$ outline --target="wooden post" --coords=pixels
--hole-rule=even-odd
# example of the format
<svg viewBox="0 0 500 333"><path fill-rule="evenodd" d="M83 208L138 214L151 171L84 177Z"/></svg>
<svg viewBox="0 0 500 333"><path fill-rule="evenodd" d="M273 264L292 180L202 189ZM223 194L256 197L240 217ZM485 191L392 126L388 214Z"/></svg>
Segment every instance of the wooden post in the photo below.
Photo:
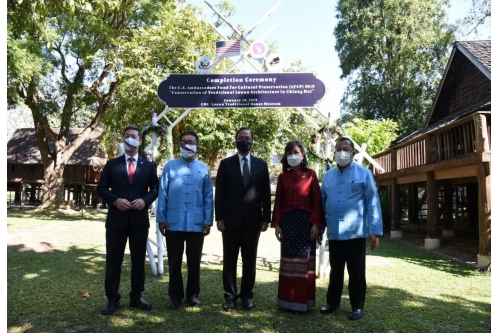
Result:
<svg viewBox="0 0 500 333"><path fill-rule="evenodd" d="M479 248L479 255L484 256L491 256L491 202L490 169L490 163L483 163L478 166L477 170L478 184L478 202Z"/></svg>
<svg viewBox="0 0 500 333"><path fill-rule="evenodd" d="M414 211L415 207L413 205L413 191L414 183L410 183L408 184L407 185L407 197L408 217L408 221L410 225L414 223L414 219L413 221L414 215Z"/></svg>
<svg viewBox="0 0 500 333"><path fill-rule="evenodd" d="M427 175L427 237L433 239L438 238L438 221L439 217L438 200L438 188L437 183L434 179L433 172L428 172Z"/></svg>
<svg viewBox="0 0 500 333"><path fill-rule="evenodd" d="M468 225L477 227L478 225L478 207L477 203L478 193L478 184L476 183L466 184L467 188L467 200L466 207L467 217L467 221Z"/></svg>
<svg viewBox="0 0 500 333"><path fill-rule="evenodd" d="M390 172L394 172L398 170L398 156L397 151L396 149L392 149L391 151L391 155L390 168L391 166Z"/></svg>
<svg viewBox="0 0 500 333"><path fill-rule="evenodd" d="M31 184L30 191L30 199L32 203L36 202L36 184Z"/></svg>
<svg viewBox="0 0 500 333"><path fill-rule="evenodd" d="M409 220L410 224L414 224L419 225L419 210L420 210L418 194L418 186L415 182L408 185L410 185L409 191L410 191L409 195L409 199L410 201L408 206L412 208L409 211Z"/></svg>
<svg viewBox="0 0 500 333"><path fill-rule="evenodd" d="M18 188L15 192L15 194L14 203L18 203L20 204L22 200L22 192L23 184L24 183L20 182Z"/></svg>
<svg viewBox="0 0 500 333"><path fill-rule="evenodd" d="M475 130L476 134L475 147L477 153L490 152L490 146L488 132L487 121L485 116L480 114L475 114L474 117Z"/></svg>
<svg viewBox="0 0 500 333"><path fill-rule="evenodd" d="M396 231L401 230L400 221L401 218L400 213L400 189L399 184L396 183L396 178L392 178L391 191L391 210L392 208L391 214L392 216L391 231Z"/></svg>
<svg viewBox="0 0 500 333"><path fill-rule="evenodd" d="M438 162L437 149L437 143L436 136L432 134L427 134L425 140L425 146L426 160L426 164L433 164L437 162Z"/></svg>
<svg viewBox="0 0 500 333"><path fill-rule="evenodd" d="M451 185L449 180L445 180L444 191L444 225L446 230L452 230L453 228L453 186Z"/></svg>
<svg viewBox="0 0 500 333"><path fill-rule="evenodd" d="M478 189L478 214L479 236L479 242L478 265L483 266L487 265L491 255L491 184L490 173L491 163L482 163L477 166ZM476 135L475 145L476 153L490 152L490 146L487 123L486 116L479 114L474 114L475 133Z"/></svg>

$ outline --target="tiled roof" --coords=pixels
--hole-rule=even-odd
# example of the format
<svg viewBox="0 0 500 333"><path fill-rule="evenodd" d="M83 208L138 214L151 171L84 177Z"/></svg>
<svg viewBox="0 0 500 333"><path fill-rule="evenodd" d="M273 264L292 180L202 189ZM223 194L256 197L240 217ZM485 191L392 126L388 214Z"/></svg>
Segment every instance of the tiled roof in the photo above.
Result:
<svg viewBox="0 0 500 333"><path fill-rule="evenodd" d="M465 73L469 71L468 75L472 75L471 65L491 83L491 40L479 40L477 41L457 41L455 42L447 65L436 94L425 125L427 127L446 118L453 113L461 113L464 109L475 108L479 110L479 107L488 103L491 99L488 87L486 81L475 81L475 86L470 88L477 92L472 100L469 95L467 100L462 94L466 95L469 91L463 91L458 87L463 82ZM482 85L482 91L478 87ZM450 100L456 100L452 104ZM462 110L457 109L462 106Z"/></svg>
<svg viewBox="0 0 500 333"><path fill-rule="evenodd" d="M37 142L34 128L23 128L17 129L7 144L7 164L42 164L41 157ZM66 165L88 165L104 167L107 160L104 152L99 149L99 138L102 133L102 129L95 129L90 136L73 154ZM77 135L84 130L76 127L69 130L68 140L68 144L76 139ZM59 129L53 129L56 134ZM51 147L54 145L50 143Z"/></svg>
<svg viewBox="0 0 500 333"><path fill-rule="evenodd" d="M484 67L488 73L485 73L485 75L491 78L491 40L480 40L476 41L456 41L456 47L469 58L469 60L475 63L478 68Z"/></svg>

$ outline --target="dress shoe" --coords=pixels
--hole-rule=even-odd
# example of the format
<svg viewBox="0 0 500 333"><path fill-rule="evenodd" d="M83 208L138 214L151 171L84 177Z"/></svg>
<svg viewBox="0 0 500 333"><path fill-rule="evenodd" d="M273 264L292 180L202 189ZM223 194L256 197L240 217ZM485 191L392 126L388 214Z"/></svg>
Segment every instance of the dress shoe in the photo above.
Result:
<svg viewBox="0 0 500 333"><path fill-rule="evenodd" d="M230 311L234 309L235 307L235 301L233 300L225 300L223 304L223 309L226 311Z"/></svg>
<svg viewBox="0 0 500 333"><path fill-rule="evenodd" d="M254 306L252 299L243 299L242 301L242 305L244 309L249 310L253 308Z"/></svg>
<svg viewBox="0 0 500 333"><path fill-rule="evenodd" d="M142 297L138 298L140 299L134 299L136 300L130 299L130 306L136 308L143 310L150 310L152 309L152 305L145 301L146 300Z"/></svg>
<svg viewBox="0 0 500 333"><path fill-rule="evenodd" d="M169 309L173 310L179 308L181 304L181 301L179 300L171 300L171 302L168 307Z"/></svg>
<svg viewBox="0 0 500 333"><path fill-rule="evenodd" d="M187 300L187 301L190 306L195 307L200 307L201 305L200 301L195 297L192 297Z"/></svg>
<svg viewBox="0 0 500 333"><path fill-rule="evenodd" d="M119 300L115 302L108 302L107 306L103 309L101 313L104 315L110 315L116 312L116 311L120 306Z"/></svg>
<svg viewBox="0 0 500 333"><path fill-rule="evenodd" d="M363 317L363 313L362 309L355 309L348 315L348 319L351 320L357 320Z"/></svg>
<svg viewBox="0 0 500 333"><path fill-rule="evenodd" d="M320 313L324 314L328 314L331 313L336 310L339 309L339 305L335 306L328 304L327 304L321 308Z"/></svg>

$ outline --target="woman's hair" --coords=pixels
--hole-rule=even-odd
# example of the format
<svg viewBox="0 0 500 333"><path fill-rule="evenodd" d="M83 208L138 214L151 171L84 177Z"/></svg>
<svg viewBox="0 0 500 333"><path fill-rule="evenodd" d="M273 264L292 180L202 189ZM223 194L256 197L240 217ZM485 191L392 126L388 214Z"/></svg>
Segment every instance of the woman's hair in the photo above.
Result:
<svg viewBox="0 0 500 333"><path fill-rule="evenodd" d="M288 164L287 157L287 152L291 151L294 147L298 147L300 150L303 156L303 160L302 160L300 165L302 169L306 169L308 166L308 162L306 154L305 149L300 141L291 141L286 145L284 154L281 160L283 173L284 172L290 169L292 167Z"/></svg>

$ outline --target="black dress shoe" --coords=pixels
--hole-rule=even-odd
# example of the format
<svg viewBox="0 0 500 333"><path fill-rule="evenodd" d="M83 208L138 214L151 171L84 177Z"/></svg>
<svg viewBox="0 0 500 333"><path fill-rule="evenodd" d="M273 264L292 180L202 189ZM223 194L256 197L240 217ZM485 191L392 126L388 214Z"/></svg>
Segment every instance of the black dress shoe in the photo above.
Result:
<svg viewBox="0 0 500 333"><path fill-rule="evenodd" d="M115 302L108 302L107 306L103 309L101 313L104 315L110 315L116 312L116 311L120 306L119 300Z"/></svg>
<svg viewBox="0 0 500 333"><path fill-rule="evenodd" d="M363 317L363 313L362 309L355 309L348 315L348 319L353 320L357 320Z"/></svg>
<svg viewBox="0 0 500 333"><path fill-rule="evenodd" d="M136 308L143 310L150 310L152 309L152 305L147 302L146 302L144 298L140 297L139 299L134 299L136 300L130 299L130 306Z"/></svg>
<svg viewBox="0 0 500 333"><path fill-rule="evenodd" d="M328 304L327 304L321 308L320 313L325 314L331 313L339 308L339 305L335 306Z"/></svg>
<svg viewBox="0 0 500 333"><path fill-rule="evenodd" d="M249 310L253 308L254 306L252 299L243 299L242 301L242 305L244 309Z"/></svg>
<svg viewBox="0 0 500 333"><path fill-rule="evenodd" d="M192 297L187 300L187 301L190 306L195 307L200 307L201 305L200 301L195 297Z"/></svg>
<svg viewBox="0 0 500 333"><path fill-rule="evenodd" d="M235 307L235 301L233 300L225 300L223 304L223 308L225 311L229 311L234 309Z"/></svg>
<svg viewBox="0 0 500 333"><path fill-rule="evenodd" d="M181 304L181 301L179 300L171 300L171 302L168 307L169 309L173 310L179 308Z"/></svg>

